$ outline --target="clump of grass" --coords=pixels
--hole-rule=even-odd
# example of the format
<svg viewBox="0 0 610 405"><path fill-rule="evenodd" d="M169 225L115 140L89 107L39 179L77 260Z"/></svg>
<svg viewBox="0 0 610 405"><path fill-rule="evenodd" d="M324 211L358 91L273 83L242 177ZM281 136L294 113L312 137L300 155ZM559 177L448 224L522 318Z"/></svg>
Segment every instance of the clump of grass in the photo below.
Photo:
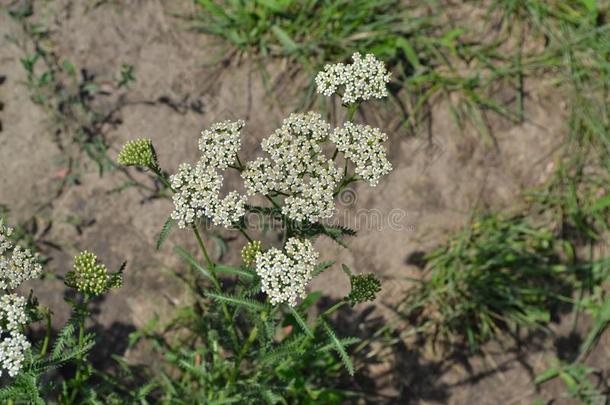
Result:
<svg viewBox="0 0 610 405"><path fill-rule="evenodd" d="M567 267L560 262L560 247L556 244L555 235L547 228L535 225L523 217L502 217L495 215L486 215L467 227L454 238L428 255L427 260L427 279L418 287L408 292L398 310L419 326L414 331L444 342L459 340L465 341L474 350L482 343L495 338L506 329L514 331L519 327L529 328L542 325L551 319L551 310L568 292L569 286L566 282Z"/></svg>
<svg viewBox="0 0 610 405"><path fill-rule="evenodd" d="M413 19L407 20L408 10L397 0L306 0L302 1L280 0L226 0L222 1L198 0L199 11L192 18L192 27L199 31L221 37L242 52L263 57L286 57L295 59L304 66L316 70L326 62L347 60L357 50L363 53L372 52L385 59L392 58L397 52L400 37L408 36L420 26L423 20Z"/></svg>

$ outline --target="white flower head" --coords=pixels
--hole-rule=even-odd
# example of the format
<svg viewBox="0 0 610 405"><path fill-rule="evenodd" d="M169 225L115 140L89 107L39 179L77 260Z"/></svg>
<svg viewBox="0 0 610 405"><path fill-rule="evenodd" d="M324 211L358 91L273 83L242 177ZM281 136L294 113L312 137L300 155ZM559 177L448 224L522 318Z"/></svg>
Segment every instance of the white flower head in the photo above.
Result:
<svg viewBox="0 0 610 405"><path fill-rule="evenodd" d="M336 64L328 64L324 66L324 70L318 73L315 79L315 81L318 93L328 97L336 93L338 88L344 85L347 81L347 76L349 71L346 65L342 63L338 63Z"/></svg>
<svg viewBox="0 0 610 405"><path fill-rule="evenodd" d="M211 167L201 161L194 167L187 163L184 163L179 166L178 172L170 177L172 187L175 191L173 198L175 209L170 215L178 224L179 228L184 228L195 223L200 218L213 216L218 205L218 196L223 180L221 176Z"/></svg>
<svg viewBox="0 0 610 405"><path fill-rule="evenodd" d="M266 158L259 157L255 160L247 163L246 169L241 173L248 195L252 195L259 193L266 196L271 191L277 188L276 180L278 177L276 167Z"/></svg>
<svg viewBox="0 0 610 405"><path fill-rule="evenodd" d="M342 173L334 164L332 160L328 160L325 166L320 166L308 175L308 179L302 179L302 184L299 191L290 196L285 199L285 204L282 209L282 213L292 219L301 222L305 220L312 222L316 222L323 219L332 217L335 211L334 192L341 178Z"/></svg>
<svg viewBox="0 0 610 405"><path fill-rule="evenodd" d="M0 221L0 290L16 289L26 280L38 278L42 273L42 266L38 263L37 256L32 254L30 250L14 244L10 241L10 236L13 231L11 228L5 227Z"/></svg>
<svg viewBox="0 0 610 405"><path fill-rule="evenodd" d="M199 148L202 153L201 160L213 167L219 169L225 169L234 162L241 145L240 134L241 129L245 126L244 120L232 121L225 121L213 124L210 129L202 131L199 141Z"/></svg>
<svg viewBox="0 0 610 405"><path fill-rule="evenodd" d="M212 220L215 225L222 225L227 228L234 227L245 214L245 206L246 196L242 195L235 191L232 191L221 200L217 204L213 215Z"/></svg>
<svg viewBox="0 0 610 405"><path fill-rule="evenodd" d="M17 332L9 334L0 341L0 377L2 374L2 369L6 370L9 376L14 377L20 372L25 358L25 353L31 346L24 334Z"/></svg>
<svg viewBox="0 0 610 405"><path fill-rule="evenodd" d="M12 377L16 376L21 369L25 355L25 351L31 346L22 332L23 326L27 323L26 306L26 298L15 294L5 294L0 299L0 377L3 369Z"/></svg>
<svg viewBox="0 0 610 405"><path fill-rule="evenodd" d="M351 160L355 166L355 173L360 176L372 186L376 186L380 178L388 173L392 170L392 164L388 161L383 143L387 140L386 134L382 133L380 129L365 125L355 124L347 121L342 128L336 128L331 135L331 141L335 143L339 151L344 153L345 158Z"/></svg>
<svg viewBox="0 0 610 405"><path fill-rule="evenodd" d="M25 325L27 321L26 310L26 301L25 297L12 293L0 296L0 336L5 332L13 332L20 331L23 325Z"/></svg>
<svg viewBox="0 0 610 405"><path fill-rule="evenodd" d="M328 96L337 93L339 88L343 88L342 101L346 104L350 104L375 98L379 99L387 97L387 83L389 83L391 75L387 70L383 62L375 58L373 54L367 54L363 59L360 53L355 53L352 55L353 63L349 65L342 64L326 65L323 71L319 72L315 80L318 93Z"/></svg>
<svg viewBox="0 0 610 405"><path fill-rule="evenodd" d="M318 258L318 254L309 240L301 240L295 237L288 239L285 248L285 253L273 247L266 252L257 254L255 269L262 282L262 291L268 295L273 305L285 303L291 306L295 306L298 298L304 298L306 294L305 288L310 281Z"/></svg>
<svg viewBox="0 0 610 405"><path fill-rule="evenodd" d="M307 113L294 113L284 120L282 126L262 142L262 147L271 157L270 161L274 164L271 172L275 179L275 186L277 190L287 193L300 192L304 176L317 170L324 166L327 160L322 153L322 144L330 135L331 126L323 120L320 114L313 112Z"/></svg>

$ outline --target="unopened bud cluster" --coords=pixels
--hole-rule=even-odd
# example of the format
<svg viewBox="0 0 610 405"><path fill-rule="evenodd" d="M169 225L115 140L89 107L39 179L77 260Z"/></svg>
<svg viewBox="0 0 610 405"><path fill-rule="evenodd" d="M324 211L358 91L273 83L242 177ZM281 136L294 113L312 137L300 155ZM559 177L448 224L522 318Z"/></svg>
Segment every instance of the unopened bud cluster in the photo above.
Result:
<svg viewBox="0 0 610 405"><path fill-rule="evenodd" d="M351 285L351 291L347 298L351 305L356 305L356 304L375 300L376 296L381 290L381 284L374 274L367 273L352 276L350 277Z"/></svg>
<svg viewBox="0 0 610 405"><path fill-rule="evenodd" d="M66 285L84 294L92 296L100 295L112 288L117 288L121 286L122 282L122 274L119 272L110 274L104 264L99 263L96 255L88 251L84 251L74 258L74 263L73 270L68 273L65 278Z"/></svg>
<svg viewBox="0 0 610 405"><path fill-rule="evenodd" d="M152 167L157 166L157 160L151 139L142 138L144 139L139 139L128 141L123 147L117 158L118 163L125 166L129 166Z"/></svg>
<svg viewBox="0 0 610 405"><path fill-rule="evenodd" d="M255 261L256 257L261 250L262 245L260 241L252 241L245 245L241 252L241 256L244 264L248 267L252 266Z"/></svg>

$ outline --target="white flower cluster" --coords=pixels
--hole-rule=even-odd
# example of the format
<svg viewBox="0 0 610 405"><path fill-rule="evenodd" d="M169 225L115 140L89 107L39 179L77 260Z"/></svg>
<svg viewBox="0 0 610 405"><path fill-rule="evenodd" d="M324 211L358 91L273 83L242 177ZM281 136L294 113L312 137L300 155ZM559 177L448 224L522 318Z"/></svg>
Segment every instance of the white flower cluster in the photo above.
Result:
<svg viewBox="0 0 610 405"><path fill-rule="evenodd" d="M6 227L0 222L0 293L3 293L0 297L0 377L4 369L12 377L16 376L21 369L25 358L25 352L29 349L30 345L22 331L28 320L26 313L26 298L10 292L6 290L13 290L29 279L38 278L42 272L42 268L30 251L12 243L10 239L13 229Z"/></svg>
<svg viewBox="0 0 610 405"><path fill-rule="evenodd" d="M210 130L204 130L199 141L199 148L202 153L200 160L194 167L186 162L179 166L178 172L170 177L171 185L175 192L173 196L174 210L171 215L181 229L192 224L204 217L211 218L214 224L232 227L245 213L245 197L234 191L221 199L220 192L223 182L223 177L216 171L225 169L235 161L236 155L240 147L240 130L244 127L244 122L240 120L235 122L227 121L214 124Z"/></svg>
<svg viewBox="0 0 610 405"><path fill-rule="evenodd" d="M282 126L262 142L262 148L271 158L258 158L248 164L246 169L242 174L249 195L260 193L265 195L273 191L290 195L286 198L283 213L294 220L301 221L306 219L312 222L332 216L334 211L334 191L341 178L340 173L332 161L322 153L322 144L330 137L331 126L323 120L320 114L313 112L306 113L294 113L284 120Z"/></svg>
<svg viewBox="0 0 610 405"><path fill-rule="evenodd" d="M13 231L11 228L5 227L0 221L0 290L14 289L20 286L24 281L40 277L42 273L42 267L37 261L36 257L28 250L12 244L9 238Z"/></svg>
<svg viewBox="0 0 610 405"><path fill-rule="evenodd" d="M222 225L225 227L229 228L240 220L240 218L244 216L245 212L245 206L246 196L240 195L237 191L233 191L219 201L212 217L213 223L216 225Z"/></svg>
<svg viewBox="0 0 610 405"><path fill-rule="evenodd" d="M336 93L339 88L343 88L342 102L346 104L351 104L360 101L364 101L373 98L386 98L388 94L386 85L390 80L390 74L385 67L384 62L377 60L372 54L368 54L363 58L358 52L352 55L353 63L349 65L341 64L326 65L323 71L318 73L315 80L318 92L326 96L330 96Z"/></svg>
<svg viewBox="0 0 610 405"><path fill-rule="evenodd" d="M392 167L391 163L387 160L386 153L383 143L387 140L387 136L380 129L365 125L355 124L347 121L342 128L336 128L331 135L331 139L336 145L339 151L343 153L346 159L351 160L355 166L355 173L359 175L373 187L377 185L380 178L391 171Z"/></svg>
<svg viewBox="0 0 610 405"><path fill-rule="evenodd" d="M282 208L282 213L292 219L301 222L306 219L310 222L315 222L321 218L330 218L334 213L335 208L334 199L334 191L343 174L334 164L332 160L328 160L324 166L322 165L315 167L309 175L309 180L307 184L301 187L300 191L286 198L284 202L285 204Z"/></svg>
<svg viewBox="0 0 610 405"><path fill-rule="evenodd" d="M273 247L266 252L257 254L255 269L262 282L262 291L268 295L273 305L284 303L294 307L298 298L305 298L305 288L311 279L319 254L314 250L310 241L296 238L289 238L285 246L285 253Z"/></svg>
<svg viewBox="0 0 610 405"><path fill-rule="evenodd" d="M0 377L3 369L13 378L20 370L24 359L25 351L31 346L21 330L27 321L26 311L26 298L15 294L5 294L0 299Z"/></svg>
<svg viewBox="0 0 610 405"><path fill-rule="evenodd" d="M202 153L202 161L211 166L223 170L233 163L241 145L240 136L240 131L246 125L242 119L237 121L225 121L213 124L209 130L202 131L199 141L199 148Z"/></svg>

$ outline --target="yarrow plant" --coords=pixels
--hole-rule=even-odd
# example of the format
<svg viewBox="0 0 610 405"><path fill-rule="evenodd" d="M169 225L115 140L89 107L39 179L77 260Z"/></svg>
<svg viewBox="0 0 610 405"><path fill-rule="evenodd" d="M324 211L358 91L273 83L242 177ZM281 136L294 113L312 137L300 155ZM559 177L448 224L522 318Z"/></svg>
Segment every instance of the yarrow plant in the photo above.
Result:
<svg viewBox="0 0 610 405"><path fill-rule="evenodd" d="M201 154L197 162L180 164L174 175L166 175L158 166L153 146L145 140L130 141L119 155L119 163L131 164L139 159L139 166L150 170L171 194L174 207L159 237L158 248L166 238L173 224L192 230L205 262L201 264L183 248L178 253L210 283L190 290L201 292L198 296L206 310L207 323L226 332L220 344L229 357L224 381L208 381L201 375L187 373L185 385L172 385L169 391L206 401L245 399L256 400L283 395L276 388L286 382L281 365L288 361L292 372L308 365L300 355L326 345L335 349L350 374L355 372L345 347L357 340L338 338L330 325L330 316L344 304L354 305L375 299L380 290L380 283L373 274L351 275L352 292L337 303L319 314L312 324L301 314L316 299L308 293L308 284L333 262L319 263L319 255L314 246L317 237L326 236L341 242L342 237L355 235L355 231L322 223L334 215L336 196L353 182L364 181L375 187L391 170L384 144L388 138L380 129L353 122L354 115L363 101L387 96L386 86L390 76L383 63L371 55L362 56L356 53L351 65L329 65L316 78L319 93L327 96L339 94L347 111L347 121L335 129L318 112L294 113L289 115L276 130L260 143L264 155L242 163L239 156L242 130L247 129L244 121L222 121L202 131L198 144ZM240 267L216 264L208 253L200 225L210 223L240 232L247 242L241 253L243 261ZM282 246L266 246L249 235L247 213L254 213L281 220L282 225ZM164 346L181 367L194 359L211 362L206 367L220 367L216 355L196 351L195 357L184 358L184 347L167 342ZM241 176L245 193L238 189L226 190L223 173L235 169ZM291 318L301 333L294 331L289 339L279 341L276 332ZM225 283L221 275L236 276L239 283ZM307 393L298 390L286 401L293 402ZM213 346L219 343L215 333L204 338L214 340ZM275 389L267 391L259 388L270 383ZM323 377L317 384L328 384L328 377ZM268 205L254 205L260 201L267 201ZM204 304L211 299L218 305ZM200 328L191 333L202 334Z"/></svg>

